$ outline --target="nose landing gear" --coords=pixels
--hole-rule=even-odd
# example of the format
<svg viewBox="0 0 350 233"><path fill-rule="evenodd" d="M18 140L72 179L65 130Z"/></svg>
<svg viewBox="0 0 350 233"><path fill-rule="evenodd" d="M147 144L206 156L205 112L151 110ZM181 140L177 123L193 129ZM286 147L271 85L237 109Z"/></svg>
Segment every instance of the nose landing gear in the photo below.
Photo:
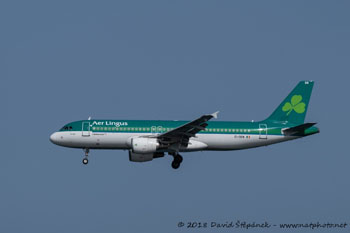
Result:
<svg viewBox="0 0 350 233"><path fill-rule="evenodd" d="M173 169L177 169L179 168L181 163L183 160L183 158L180 154L176 153L177 154L173 154L174 159L173 160L171 165Z"/></svg>
<svg viewBox="0 0 350 233"><path fill-rule="evenodd" d="M89 148L86 148L84 149L85 153L85 157L82 161L83 164L86 165L88 164L88 160Z"/></svg>

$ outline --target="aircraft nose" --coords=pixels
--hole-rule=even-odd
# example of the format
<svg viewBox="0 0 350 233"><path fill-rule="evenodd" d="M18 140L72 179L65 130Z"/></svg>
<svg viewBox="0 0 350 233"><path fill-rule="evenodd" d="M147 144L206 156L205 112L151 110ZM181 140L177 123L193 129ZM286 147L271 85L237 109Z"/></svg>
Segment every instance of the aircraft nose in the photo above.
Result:
<svg viewBox="0 0 350 233"><path fill-rule="evenodd" d="M56 131L55 133L51 134L50 139L51 142L55 144L57 144L58 138Z"/></svg>

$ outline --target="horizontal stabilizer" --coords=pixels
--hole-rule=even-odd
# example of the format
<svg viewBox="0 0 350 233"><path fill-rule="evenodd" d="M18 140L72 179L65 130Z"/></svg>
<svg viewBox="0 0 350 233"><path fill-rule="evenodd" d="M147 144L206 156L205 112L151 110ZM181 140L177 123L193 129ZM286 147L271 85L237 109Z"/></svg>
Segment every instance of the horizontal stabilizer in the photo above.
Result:
<svg viewBox="0 0 350 233"><path fill-rule="evenodd" d="M287 136L296 134L300 133L304 133L304 129L305 130L311 127L317 123L305 123L294 127L288 128L283 130L284 135L288 135Z"/></svg>

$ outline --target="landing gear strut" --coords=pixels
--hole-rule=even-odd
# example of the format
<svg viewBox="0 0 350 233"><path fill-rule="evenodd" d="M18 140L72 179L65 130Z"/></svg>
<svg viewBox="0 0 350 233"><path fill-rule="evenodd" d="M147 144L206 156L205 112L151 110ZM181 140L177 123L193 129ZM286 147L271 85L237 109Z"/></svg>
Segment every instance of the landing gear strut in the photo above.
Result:
<svg viewBox="0 0 350 233"><path fill-rule="evenodd" d="M173 169L177 169L179 168L181 163L183 160L183 158L180 154L176 153L177 154L173 154L174 159L173 160L172 164L171 165Z"/></svg>
<svg viewBox="0 0 350 233"><path fill-rule="evenodd" d="M83 164L86 165L88 164L88 160L89 148L86 148L84 149L85 153L85 157L82 161Z"/></svg>

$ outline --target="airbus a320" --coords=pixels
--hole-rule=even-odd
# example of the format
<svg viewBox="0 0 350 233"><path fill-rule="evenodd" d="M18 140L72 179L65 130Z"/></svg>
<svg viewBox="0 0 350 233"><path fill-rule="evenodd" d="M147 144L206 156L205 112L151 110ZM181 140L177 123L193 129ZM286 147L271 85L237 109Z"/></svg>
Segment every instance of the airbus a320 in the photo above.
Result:
<svg viewBox="0 0 350 233"><path fill-rule="evenodd" d="M178 169L183 160L181 152L206 151L217 151L238 150L258 147L300 138L318 133L320 132L313 122L306 123L304 122L314 82L310 81L301 81L266 120L255 122L209 121L213 118L217 118L218 112L204 115L192 121L135 120L103 120L91 119L71 122L63 126L58 132L54 132L50 137L51 142L60 146L83 149L85 153L82 163L88 165L88 157L90 149L115 149L128 150L129 160L133 162L144 162L163 157L167 154L173 156L172 168Z"/></svg>

